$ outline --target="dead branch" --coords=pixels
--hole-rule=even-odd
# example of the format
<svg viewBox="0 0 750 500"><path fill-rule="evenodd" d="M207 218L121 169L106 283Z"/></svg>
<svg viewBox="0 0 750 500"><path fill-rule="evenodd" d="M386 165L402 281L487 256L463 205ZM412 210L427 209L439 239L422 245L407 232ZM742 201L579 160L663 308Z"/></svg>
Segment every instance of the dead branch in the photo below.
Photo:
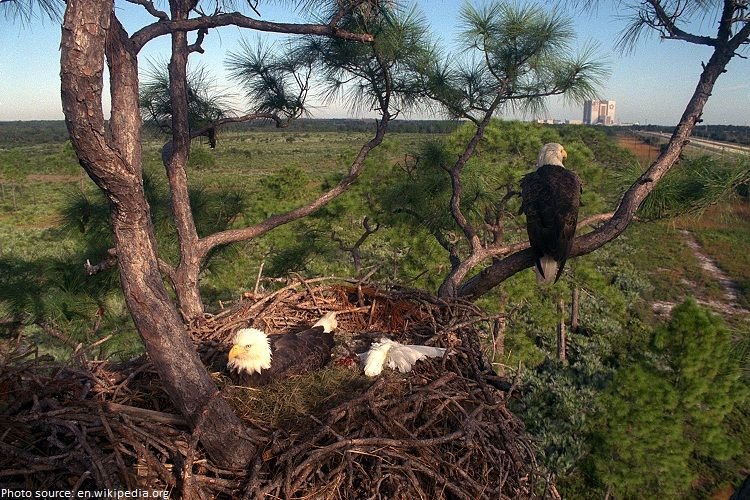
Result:
<svg viewBox="0 0 750 500"><path fill-rule="evenodd" d="M370 225L369 217L365 216L362 223L364 230L362 234L353 245L347 246L343 239L336 234L335 230L331 232L331 239L338 243L340 249L346 252L350 253L357 276L362 276L362 264L360 248L369 237L380 229L380 223L376 223L374 228Z"/></svg>

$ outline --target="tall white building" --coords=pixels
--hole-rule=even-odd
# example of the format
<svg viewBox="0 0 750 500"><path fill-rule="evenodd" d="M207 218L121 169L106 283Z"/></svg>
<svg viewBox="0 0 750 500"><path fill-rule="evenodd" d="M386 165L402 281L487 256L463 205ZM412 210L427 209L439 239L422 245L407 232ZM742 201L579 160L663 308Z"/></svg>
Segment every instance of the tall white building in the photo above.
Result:
<svg viewBox="0 0 750 500"><path fill-rule="evenodd" d="M612 100L590 100L584 102L583 123L593 125L611 125L615 124L615 120L616 102Z"/></svg>

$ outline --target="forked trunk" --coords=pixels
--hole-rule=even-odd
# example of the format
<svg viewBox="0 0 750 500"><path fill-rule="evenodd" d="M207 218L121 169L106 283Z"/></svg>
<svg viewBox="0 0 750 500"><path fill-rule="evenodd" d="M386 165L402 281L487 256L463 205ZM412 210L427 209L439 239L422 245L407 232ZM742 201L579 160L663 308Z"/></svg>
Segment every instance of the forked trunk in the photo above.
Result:
<svg viewBox="0 0 750 500"><path fill-rule="evenodd" d="M153 231L145 199L136 192L121 200L112 215L113 228L118 252L121 282L128 307L151 359L170 398L194 429L199 426L200 440L215 462L241 468L254 456L255 449L248 438L245 426L218 392L210 376L198 357L181 319L164 286L156 258Z"/></svg>
<svg viewBox="0 0 750 500"><path fill-rule="evenodd" d="M138 105L137 59L127 38L114 14L112 1L68 0L63 26L61 49L61 71L63 108L72 143L82 166L107 197L111 206L111 218L120 269L120 276L126 302L149 355L171 400L199 434L200 440L207 452L217 463L230 467L242 467L254 456L256 449L248 438L245 427L226 401L217 396L218 392L196 352L174 305L167 294L159 268L150 211L143 189L140 147L140 117ZM105 48L111 76L112 115L108 129L105 125L102 107L103 70Z"/></svg>

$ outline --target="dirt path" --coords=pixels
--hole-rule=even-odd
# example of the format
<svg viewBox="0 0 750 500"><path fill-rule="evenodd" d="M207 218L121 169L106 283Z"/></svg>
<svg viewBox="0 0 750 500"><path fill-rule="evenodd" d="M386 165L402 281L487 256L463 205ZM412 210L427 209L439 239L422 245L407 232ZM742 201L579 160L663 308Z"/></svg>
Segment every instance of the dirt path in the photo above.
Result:
<svg viewBox="0 0 750 500"><path fill-rule="evenodd" d="M740 290L738 284L734 281L716 265L715 261L703 251L703 248L690 231L683 229L679 231L685 242L692 252L701 268L711 277L718 282L724 293L724 300L720 301L712 300L704 300L698 299L698 302L711 308L725 315L750 314L750 312L738 305ZM660 314L668 314L674 306L675 303L659 301L652 305L654 311Z"/></svg>
<svg viewBox="0 0 750 500"><path fill-rule="evenodd" d="M739 286L717 266L714 260L706 254L701 246L690 231L682 229L680 233L701 267L710 277L719 283L724 293L724 301L698 299L699 303L703 304L724 315L750 315L750 311L739 306ZM627 149L637 156L642 163L648 164L658 156L660 149L645 143L637 137L620 133L617 137L618 145ZM667 301L657 301L652 304L653 310L660 315L668 316L675 304Z"/></svg>

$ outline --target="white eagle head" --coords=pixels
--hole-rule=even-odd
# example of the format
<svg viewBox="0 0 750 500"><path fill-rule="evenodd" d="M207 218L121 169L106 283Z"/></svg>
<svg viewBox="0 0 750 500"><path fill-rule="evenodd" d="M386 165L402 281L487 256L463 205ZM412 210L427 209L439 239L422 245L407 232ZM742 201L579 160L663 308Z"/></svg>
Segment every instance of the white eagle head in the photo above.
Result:
<svg viewBox="0 0 750 500"><path fill-rule="evenodd" d="M271 351L270 341L267 335L260 330L252 328L238 330L235 335L232 348L230 349L228 357L228 368L240 371L245 371L252 374L271 367L271 360L272 356Z"/></svg>
<svg viewBox="0 0 750 500"><path fill-rule="evenodd" d="M567 157L567 153L561 144L557 143L546 143L540 150L537 161L537 167L540 167L544 165L551 165L564 166L563 162Z"/></svg>

